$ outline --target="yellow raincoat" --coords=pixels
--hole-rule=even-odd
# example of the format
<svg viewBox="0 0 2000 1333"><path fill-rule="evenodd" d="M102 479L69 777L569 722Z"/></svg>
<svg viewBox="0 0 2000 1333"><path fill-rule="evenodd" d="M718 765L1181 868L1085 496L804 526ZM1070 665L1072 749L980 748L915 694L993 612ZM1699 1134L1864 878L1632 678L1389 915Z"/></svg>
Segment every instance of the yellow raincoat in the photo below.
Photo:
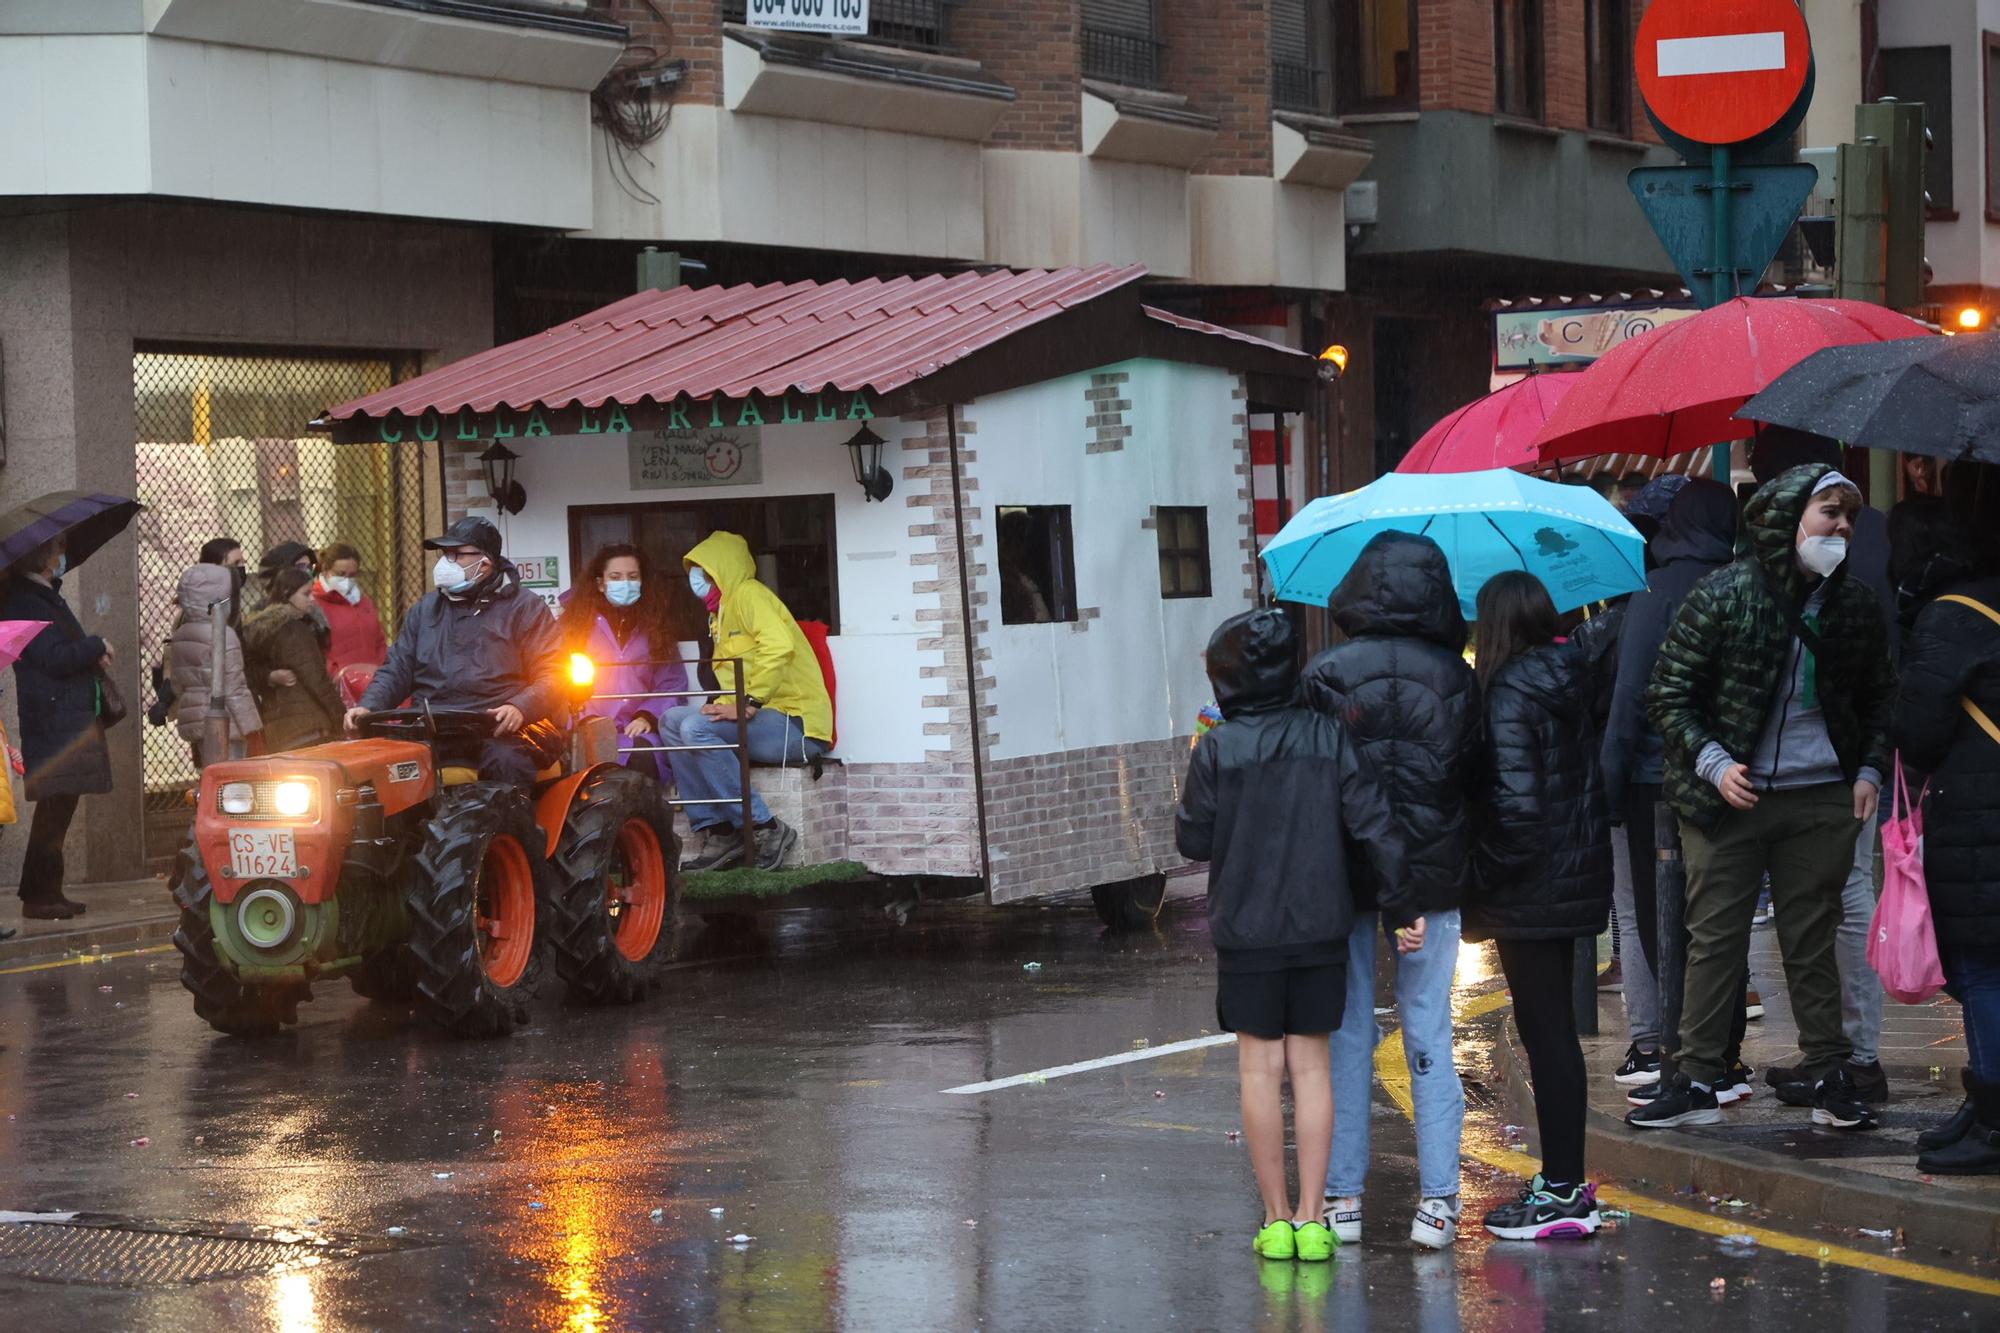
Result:
<svg viewBox="0 0 2000 1333"><path fill-rule="evenodd" d="M743 658L746 691L762 705L801 719L806 737L826 744L832 736L832 705L817 658L791 613L773 591L755 579L755 562L743 536L716 531L685 556L684 566L700 566L721 592L720 608L710 617L716 659ZM729 668L717 668L718 681L725 686L733 683Z"/></svg>
<svg viewBox="0 0 2000 1333"><path fill-rule="evenodd" d="M7 753L11 746L11 741L4 728L0 725L0 826L16 824L18 817L13 786L13 767Z"/></svg>

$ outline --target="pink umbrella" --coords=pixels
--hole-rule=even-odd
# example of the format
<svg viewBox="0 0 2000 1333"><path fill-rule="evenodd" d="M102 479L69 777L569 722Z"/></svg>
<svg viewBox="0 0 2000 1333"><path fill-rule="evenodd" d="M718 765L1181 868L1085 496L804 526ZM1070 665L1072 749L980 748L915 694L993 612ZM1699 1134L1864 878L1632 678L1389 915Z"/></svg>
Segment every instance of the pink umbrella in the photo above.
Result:
<svg viewBox="0 0 2000 1333"><path fill-rule="evenodd" d="M1583 378L1577 373L1534 374L1476 400L1443 418L1412 446L1397 468L1397 472L1433 474L1479 471L1497 468L1529 468L1541 465L1534 442L1558 402Z"/></svg>
<svg viewBox="0 0 2000 1333"><path fill-rule="evenodd" d="M0 621L0 669L4 669L17 661L28 644L43 631L49 628L52 622L27 620Z"/></svg>

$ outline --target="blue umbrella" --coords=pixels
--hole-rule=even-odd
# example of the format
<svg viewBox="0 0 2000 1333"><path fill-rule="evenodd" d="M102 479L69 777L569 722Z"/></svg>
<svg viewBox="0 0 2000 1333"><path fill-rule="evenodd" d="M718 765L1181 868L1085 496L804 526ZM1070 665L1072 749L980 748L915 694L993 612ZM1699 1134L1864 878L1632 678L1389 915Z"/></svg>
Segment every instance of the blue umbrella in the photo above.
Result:
<svg viewBox="0 0 2000 1333"><path fill-rule="evenodd" d="M1465 616L1472 618L1478 591L1492 577L1506 570L1525 570L1543 581L1559 611L1644 589L1643 538L1608 501L1589 488L1549 482L1504 468L1487 471L1437 475L1390 473L1354 492L1310 501L1267 545L1262 554L1279 599L1325 606L1369 539L1386 530L1423 534L1437 542L1447 556Z"/></svg>

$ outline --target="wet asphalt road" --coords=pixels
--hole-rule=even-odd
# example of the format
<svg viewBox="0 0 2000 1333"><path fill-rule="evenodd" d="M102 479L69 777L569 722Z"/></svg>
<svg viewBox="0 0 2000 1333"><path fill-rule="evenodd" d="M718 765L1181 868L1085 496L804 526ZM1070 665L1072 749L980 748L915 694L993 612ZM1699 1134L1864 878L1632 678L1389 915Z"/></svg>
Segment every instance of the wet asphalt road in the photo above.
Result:
<svg viewBox="0 0 2000 1333"><path fill-rule="evenodd" d="M10 1326L78 1329L1145 1328L1570 1329L1711 1323L1817 1331L2000 1327L2000 1302L1769 1252L1735 1258L1699 1233L1636 1218L1585 1243L1493 1245L1474 1224L1450 1253L1421 1253L1404 1240L1415 1189L1412 1131L1379 1091L1368 1242L1322 1268L1262 1263L1247 1249L1258 1206L1237 1128L1233 1048L1215 1047L966 1098L943 1089L1199 1035L1214 1028L1211 967L1200 915L1181 913L1140 941L1106 941L1088 913L939 911L899 929L875 918L793 914L761 945L710 938L645 1007L581 1012L545 999L534 1029L498 1043L462 1044L438 1037L403 1010L363 1004L341 984L324 986L295 1035L250 1045L214 1036L192 1016L171 952L0 977L0 1209L64 1209L372 1238L390 1251L270 1276L131 1290L0 1277L0 1305ZM1474 1218L1517 1186L1468 1162L1465 1200ZM1475 1109L1468 1139L1498 1134L1498 1112ZM1461 1061L1476 1075L1484 1053L1469 1032Z"/></svg>

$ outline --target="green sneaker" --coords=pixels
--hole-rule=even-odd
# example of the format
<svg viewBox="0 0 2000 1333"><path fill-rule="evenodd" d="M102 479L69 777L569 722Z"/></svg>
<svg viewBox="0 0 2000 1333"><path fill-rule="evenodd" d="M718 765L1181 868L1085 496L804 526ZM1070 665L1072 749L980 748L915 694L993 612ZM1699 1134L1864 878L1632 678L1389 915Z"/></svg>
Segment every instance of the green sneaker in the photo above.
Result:
<svg viewBox="0 0 2000 1333"><path fill-rule="evenodd" d="M1304 1262L1324 1262L1331 1259L1338 1245L1338 1240L1327 1226L1320 1222L1313 1221L1298 1225L1295 1229L1294 1245L1297 1259Z"/></svg>
<svg viewBox="0 0 2000 1333"><path fill-rule="evenodd" d="M1253 1249L1262 1258L1274 1260L1290 1260L1296 1258L1297 1250L1294 1228L1289 1220L1281 1219L1264 1226L1253 1239Z"/></svg>

